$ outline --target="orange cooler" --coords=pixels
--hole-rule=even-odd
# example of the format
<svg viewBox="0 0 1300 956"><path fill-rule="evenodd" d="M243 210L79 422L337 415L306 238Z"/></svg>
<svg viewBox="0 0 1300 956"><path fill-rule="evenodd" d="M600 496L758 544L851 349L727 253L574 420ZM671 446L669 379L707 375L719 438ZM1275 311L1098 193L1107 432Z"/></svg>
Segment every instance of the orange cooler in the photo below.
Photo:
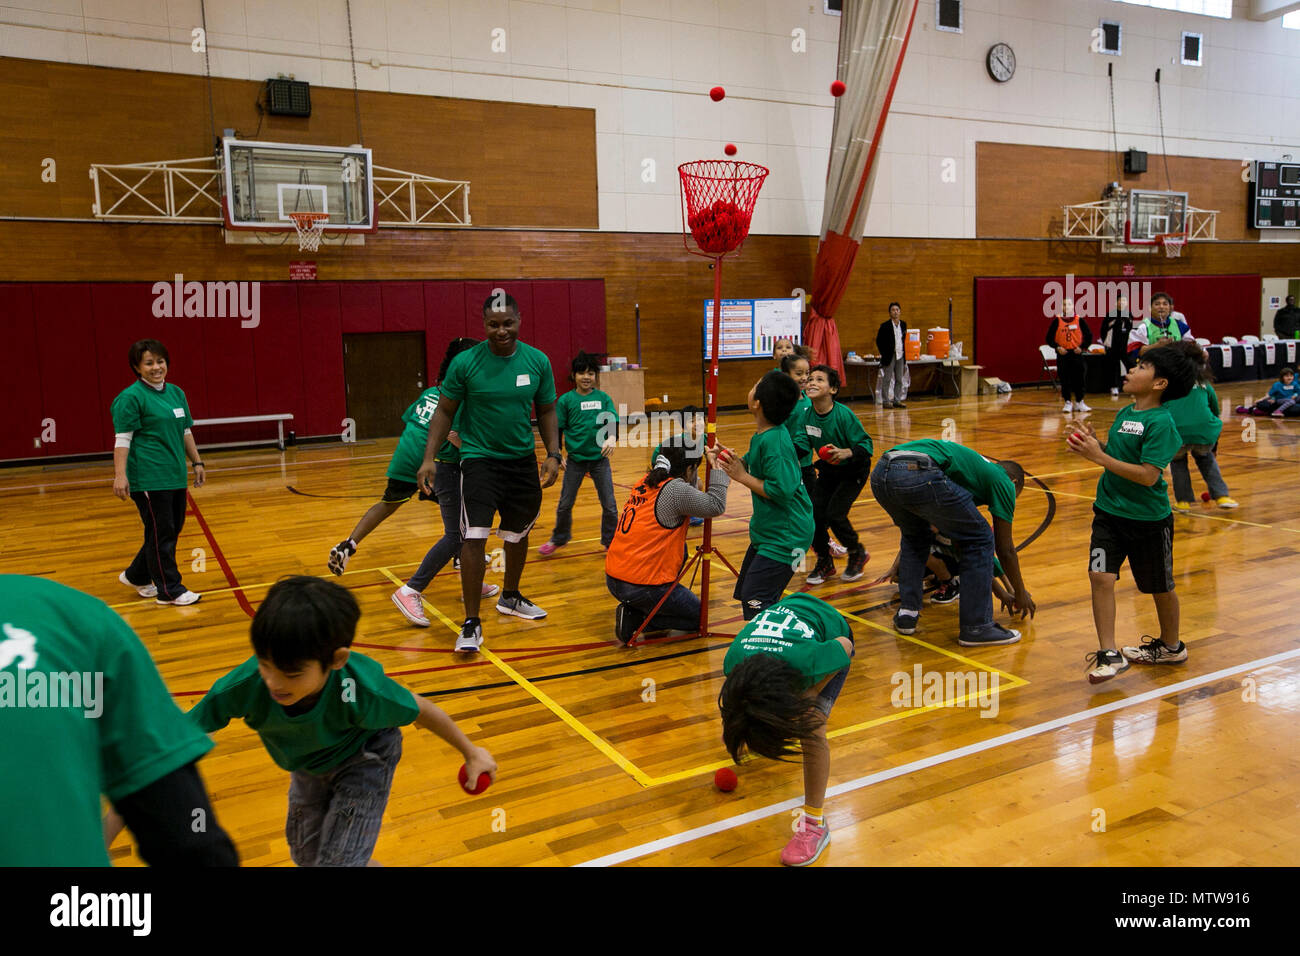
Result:
<svg viewBox="0 0 1300 956"><path fill-rule="evenodd" d="M946 359L949 353L950 335L949 330L945 328L934 328L929 330L927 341L928 345L927 350L929 355L942 359Z"/></svg>
<svg viewBox="0 0 1300 956"><path fill-rule="evenodd" d="M918 360L921 355L921 331L909 329L907 333L907 338L905 344L905 359L911 361Z"/></svg>

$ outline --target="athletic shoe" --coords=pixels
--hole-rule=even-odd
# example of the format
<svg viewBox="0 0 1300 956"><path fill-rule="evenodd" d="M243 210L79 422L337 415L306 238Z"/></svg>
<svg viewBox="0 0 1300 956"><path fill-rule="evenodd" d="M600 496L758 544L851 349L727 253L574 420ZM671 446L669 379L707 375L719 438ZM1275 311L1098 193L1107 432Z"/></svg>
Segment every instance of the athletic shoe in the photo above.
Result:
<svg viewBox="0 0 1300 956"><path fill-rule="evenodd" d="M621 646L627 646L641 622L638 618L639 614L627 604L621 602L615 608L615 636Z"/></svg>
<svg viewBox="0 0 1300 956"><path fill-rule="evenodd" d="M477 618L469 618L462 627L454 647L455 652L472 653L477 651L483 644L483 637L481 625Z"/></svg>
<svg viewBox="0 0 1300 956"><path fill-rule="evenodd" d="M350 539L346 539L331 549L328 561L329 570L336 575L342 575L350 558L356 551L356 544Z"/></svg>
<svg viewBox="0 0 1300 956"><path fill-rule="evenodd" d="M789 866L805 866L815 862L830 842L829 828L825 825L817 826L804 815L795 834L783 850L780 857L783 864Z"/></svg>
<svg viewBox="0 0 1300 956"><path fill-rule="evenodd" d="M423 611L421 596L418 592L405 593L400 589L391 594L391 599L405 618L412 624L419 627L429 627L430 623Z"/></svg>
<svg viewBox="0 0 1300 956"><path fill-rule="evenodd" d="M960 590L959 577L953 577L939 585L932 594L930 603L942 605L950 604L958 599Z"/></svg>
<svg viewBox="0 0 1300 956"><path fill-rule="evenodd" d="M1111 388L1110 391L1111 396L1114 397L1119 395L1119 388Z"/></svg>
<svg viewBox="0 0 1300 956"><path fill-rule="evenodd" d="M846 548L841 545L836 541L831 539L828 543L830 554L834 557L843 557L848 553Z"/></svg>
<svg viewBox="0 0 1300 956"><path fill-rule="evenodd" d="M1091 408L1082 401L1080 401L1075 404L1075 411L1080 412L1086 413L1091 411Z"/></svg>
<svg viewBox="0 0 1300 956"><path fill-rule="evenodd" d="M1150 637L1144 635L1144 639L1139 647L1125 646L1123 650L1123 656L1132 662L1149 664L1182 663L1188 659L1188 653L1185 643L1181 641L1176 649L1171 649L1158 637Z"/></svg>
<svg viewBox="0 0 1300 956"><path fill-rule="evenodd" d="M1019 631L1003 627L1002 625L995 623L977 632L963 632L959 634L958 643L962 646L976 647L981 646L994 646L1012 644L1018 642L1021 636Z"/></svg>
<svg viewBox="0 0 1300 956"><path fill-rule="evenodd" d="M860 580L865 574L864 568L869 559L869 553L864 549L858 548L850 555L847 567L840 579L845 582Z"/></svg>
<svg viewBox="0 0 1300 956"><path fill-rule="evenodd" d="M547 612L536 606L523 597L507 597L503 595L498 601L496 608L502 614L518 616L530 620L543 618L547 616Z"/></svg>
<svg viewBox="0 0 1300 956"><path fill-rule="evenodd" d="M481 597L491 597L497 595L501 589L498 585L494 584L483 583L481 587Z"/></svg>
<svg viewBox="0 0 1300 956"><path fill-rule="evenodd" d="M806 578L806 584L815 586L823 584L828 578L836 575L836 570L833 562L829 559L819 559L814 569Z"/></svg>
<svg viewBox="0 0 1300 956"><path fill-rule="evenodd" d="M454 556L453 559L453 570L459 572L461 568L460 560L458 556Z"/></svg>
<svg viewBox="0 0 1300 956"><path fill-rule="evenodd" d="M193 604L200 600L201 594L187 590L173 600L165 600L160 597L155 602L160 605L166 605L185 606Z"/></svg>
<svg viewBox="0 0 1300 956"><path fill-rule="evenodd" d="M122 572L119 576L119 582L136 590L139 596L145 598L156 597L157 593L157 587L151 583L143 586L135 585L127 579L126 573Z"/></svg>
<svg viewBox="0 0 1300 956"><path fill-rule="evenodd" d="M1216 503L1220 508L1227 509L1233 509L1238 507L1240 504L1230 497L1225 496L1216 499Z"/></svg>
<svg viewBox="0 0 1300 956"><path fill-rule="evenodd" d="M1271 417L1278 418L1283 418L1285 414L1281 411L1275 411L1271 413Z"/></svg>
<svg viewBox="0 0 1300 956"><path fill-rule="evenodd" d="M1236 407L1235 412L1237 414L1243 415L1247 415L1251 414L1251 408L1243 405L1241 405Z"/></svg>
<svg viewBox="0 0 1300 956"><path fill-rule="evenodd" d="M690 526L693 527L701 526L705 523L703 518L699 517L692 517L690 520Z"/></svg>
<svg viewBox="0 0 1300 956"><path fill-rule="evenodd" d="M899 409L906 409L907 405L901 401L895 401L892 406Z"/></svg>
<svg viewBox="0 0 1300 956"><path fill-rule="evenodd" d="M1130 665L1121 652L1114 650L1100 650L1086 656L1086 661L1092 666L1087 675L1090 683L1095 684L1101 683L1114 677L1128 669Z"/></svg>
<svg viewBox="0 0 1300 956"><path fill-rule="evenodd" d="M552 541L549 540L538 548L538 553L543 557L548 557L554 553L561 546Z"/></svg>
<svg viewBox="0 0 1300 956"><path fill-rule="evenodd" d="M1064 405L1062 411L1065 414L1070 414L1073 410L1073 406L1071 402L1067 401Z"/></svg>
<svg viewBox="0 0 1300 956"><path fill-rule="evenodd" d="M895 614L893 621L893 625L896 632L905 636L909 636L915 633L920 614L911 614L905 615L901 610Z"/></svg>
<svg viewBox="0 0 1300 956"><path fill-rule="evenodd" d="M1182 514L1190 514L1192 507L1192 502L1178 501L1176 500L1173 505L1173 509Z"/></svg>

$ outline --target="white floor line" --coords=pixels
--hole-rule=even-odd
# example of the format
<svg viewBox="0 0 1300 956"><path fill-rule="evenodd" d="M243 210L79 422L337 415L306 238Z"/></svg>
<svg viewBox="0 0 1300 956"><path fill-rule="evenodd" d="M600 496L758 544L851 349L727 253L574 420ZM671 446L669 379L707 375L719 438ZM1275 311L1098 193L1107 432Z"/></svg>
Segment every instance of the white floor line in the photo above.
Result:
<svg viewBox="0 0 1300 956"><path fill-rule="evenodd" d="M838 796L1053 730L1171 695L1243 672L1300 657L1300 648L1258 659L1111 703L1008 733L985 741L935 755L837 785L828 789L827 798ZM775 815L787 813L801 806L803 801L799 798L759 809L601 857L578 865L584 867L602 867L614 865L687 843Z"/></svg>

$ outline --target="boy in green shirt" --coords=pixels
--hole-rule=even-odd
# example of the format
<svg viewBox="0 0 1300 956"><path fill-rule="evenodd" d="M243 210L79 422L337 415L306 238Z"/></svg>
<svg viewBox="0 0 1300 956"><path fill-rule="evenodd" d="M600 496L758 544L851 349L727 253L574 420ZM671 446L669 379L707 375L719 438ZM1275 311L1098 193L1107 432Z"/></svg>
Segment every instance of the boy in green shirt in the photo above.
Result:
<svg viewBox="0 0 1300 956"><path fill-rule="evenodd" d="M749 391L748 406L758 428L743 459L724 449L726 455L719 455L718 446L707 451L711 467L721 467L729 477L752 490L753 512L750 522L750 544L742 564L733 596L741 602L744 619L748 621L781 597L795 570L802 564L814 533L811 499L803 483L792 439L783 425L798 401L799 389L791 377L780 371L770 371Z"/></svg>
<svg viewBox="0 0 1300 956"><path fill-rule="evenodd" d="M294 862L300 866L366 866L371 859L402 745L401 725L412 723L429 730L461 752L471 782L485 772L494 780L497 767L487 750L474 745L441 709L386 677L377 661L349 650L361 611L351 593L333 582L306 575L283 579L272 586L253 619L250 631L255 655L219 680L188 715L200 729L209 734L239 717L258 734L275 763L291 773L286 836Z"/></svg>
<svg viewBox="0 0 1300 956"><path fill-rule="evenodd" d="M825 793L829 774L829 750L824 726L847 675L854 650L853 635L844 617L830 605L804 592L786 596L744 625L726 653L723 664L725 679L718 698L723 724L723 742L737 763L745 749L774 760L794 755L793 743L801 744L806 804L795 834L780 856L785 865L802 866L814 862L831 840L824 816Z"/></svg>
<svg viewBox="0 0 1300 956"><path fill-rule="evenodd" d="M1238 508L1238 503L1231 497L1216 460L1217 445L1223 426L1220 401L1211 383L1207 355L1195 341L1183 340L1174 344L1196 365L1198 381L1186 397L1167 401L1164 406L1171 416L1184 444L1170 462L1170 474L1174 492L1174 510L1186 515L1190 513L1195 501L1187 461L1189 451L1209 489L1210 496L1221 509Z"/></svg>
<svg viewBox="0 0 1300 956"><path fill-rule="evenodd" d="M602 511L601 528L601 547L607 549L613 538L618 518L610 461L617 440L611 437L600 440L600 434L609 435L609 425L617 420L618 414L609 395L597 389L599 362L593 355L580 351L571 363L571 376L576 388L560 397L555 407L561 441L568 452L555 526L549 540L537 549L541 556L548 557L570 541L572 532L572 510L584 476L590 474L596 488Z"/></svg>
<svg viewBox="0 0 1300 956"><path fill-rule="evenodd" d="M1103 446L1089 424L1077 424L1066 440L1070 450L1106 469L1098 481L1090 546L1089 573L1094 621L1100 649L1086 657L1091 665L1087 678L1094 684L1111 679L1128 668L1130 661L1145 663L1180 663L1187 660L1187 650L1179 636L1179 605L1175 591L1172 546L1173 524L1163 471L1184 442L1163 403L1188 395L1196 380L1195 365L1182 350L1168 345L1148 349L1125 379L1123 389L1135 402L1120 411ZM1126 557L1140 592L1152 594L1160 624L1160 636L1146 639L1139 647L1124 646L1122 654L1115 646L1115 584Z"/></svg>

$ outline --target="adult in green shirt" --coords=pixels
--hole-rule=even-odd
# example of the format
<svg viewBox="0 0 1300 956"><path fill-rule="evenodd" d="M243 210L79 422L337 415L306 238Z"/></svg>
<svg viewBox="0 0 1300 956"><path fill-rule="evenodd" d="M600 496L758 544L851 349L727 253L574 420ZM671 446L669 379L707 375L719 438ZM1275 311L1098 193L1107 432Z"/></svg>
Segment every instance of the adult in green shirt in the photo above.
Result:
<svg viewBox="0 0 1300 956"><path fill-rule="evenodd" d="M546 612L520 594L519 586L528 551L528 535L540 511L543 489L556 482L561 458L555 402L556 394L550 360L541 351L518 341L521 318L517 302L498 288L482 304L486 341L455 356L443 381L440 400L431 421L423 461L417 475L418 485L432 494L438 468L436 457L458 414L461 443L461 584L466 616L454 650L472 653L482 645L483 637L479 612L485 564L485 545L496 515L505 554L504 586L496 606L499 613L531 619L545 618ZM531 417L534 406L547 457L537 465Z"/></svg>
<svg viewBox="0 0 1300 956"><path fill-rule="evenodd" d="M1016 643L1020 633L994 622L992 595L994 553L1004 566L1014 591L1013 615L1033 616L1037 608L1024 584L1013 539L1014 503L1024 486L1024 470L1013 461L993 463L971 449L954 442L927 439L899 444L883 455L871 475L871 488L876 499L901 531L899 573L901 604L893 623L898 632L908 636L916 631L922 602L923 578L935 531L952 542L960 554L959 643L964 646L984 646ZM992 531L977 508L988 505L993 521Z"/></svg>
<svg viewBox="0 0 1300 956"><path fill-rule="evenodd" d="M187 605L197 602L202 595L185 588L175 559L177 542L185 521L187 478L186 460L193 462L195 488L205 485L205 469L191 432L193 421L184 391L167 381L169 354L161 342L148 338L135 342L128 351L128 362L137 380L116 396L110 409L115 433L113 493L121 500L131 499L138 508L144 527L144 542L131 563L119 577L121 583L136 589L141 597L155 597L158 604Z"/></svg>
<svg viewBox="0 0 1300 956"><path fill-rule="evenodd" d="M101 795L106 796L135 837L142 858L151 865L198 866L238 866L235 848L215 817L195 762L212 748L212 742L189 723L173 701L145 647L128 625L101 601L50 580L20 575L0 575L0 794L0 866L109 867L105 826L101 822Z"/></svg>
<svg viewBox="0 0 1300 956"><path fill-rule="evenodd" d="M728 450L720 455L720 446L705 450L711 467L721 467L731 479L750 489L754 508L750 521L750 545L743 560L733 596L740 601L744 620L750 620L781 597L796 568L803 564L814 530L811 500L803 483L794 446L784 423L798 402L799 389L791 377L781 371L769 371L748 394L748 406L758 428L743 459Z"/></svg>

